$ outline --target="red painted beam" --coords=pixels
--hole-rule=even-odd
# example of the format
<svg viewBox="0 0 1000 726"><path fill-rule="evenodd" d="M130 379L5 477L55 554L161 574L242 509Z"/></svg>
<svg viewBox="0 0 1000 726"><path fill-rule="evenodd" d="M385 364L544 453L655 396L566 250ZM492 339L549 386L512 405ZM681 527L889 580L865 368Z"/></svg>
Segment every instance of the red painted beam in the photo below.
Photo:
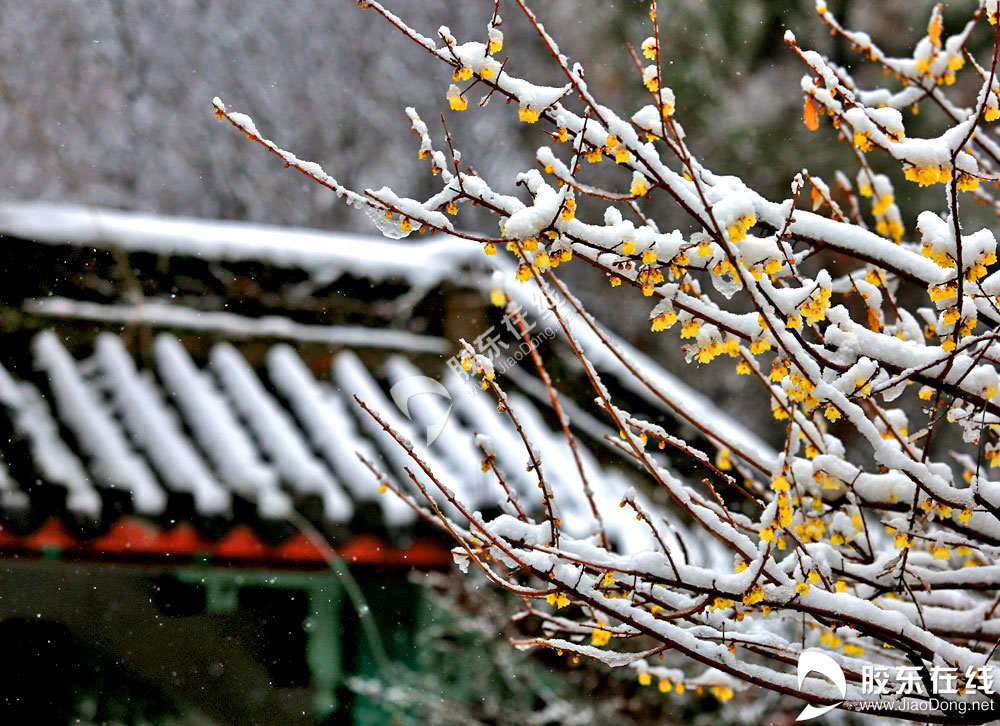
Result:
<svg viewBox="0 0 1000 726"><path fill-rule="evenodd" d="M237 525L215 543L204 537L188 522L165 529L132 517L120 517L103 536L87 541L76 538L58 518L52 517L30 535L19 536L0 526L0 557L57 550L74 559L107 560L135 559L168 561L174 563L202 556L218 560L249 564L317 567L325 563L327 555L301 532L276 545L266 544L247 524ZM430 539L419 540L401 549L375 535L360 534L334 551L349 564L363 566L415 567L421 569L448 569L452 560L450 550L444 543Z"/></svg>

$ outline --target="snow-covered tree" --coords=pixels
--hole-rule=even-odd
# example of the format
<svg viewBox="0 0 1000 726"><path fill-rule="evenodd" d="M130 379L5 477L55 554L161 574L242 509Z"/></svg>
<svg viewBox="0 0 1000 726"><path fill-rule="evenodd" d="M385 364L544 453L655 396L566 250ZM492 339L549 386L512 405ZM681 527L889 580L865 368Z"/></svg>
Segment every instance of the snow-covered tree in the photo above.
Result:
<svg viewBox="0 0 1000 726"><path fill-rule="evenodd" d="M670 89L669 32L651 2L648 35L627 48L648 103L625 113L605 105L592 93L584 66L567 58L525 0L496 1L479 34L462 38L443 26L429 38L374 0L360 1L446 68L438 87L448 109L441 121L506 104L522 124L547 139L536 152L537 168L510 171L520 193L499 193L498 183L468 167L449 130L407 108L419 154L439 183L424 202L385 188L357 192L263 137L251 119L214 100L216 114L354 207L364 208L388 237L439 231L481 243L487 255L512 255L520 283L536 286L591 384L599 412L619 431L618 453L643 468L649 489L669 495L671 506L653 509L642 491L628 493L619 504L652 546L629 551L608 537L604 522L614 514L592 506L592 522L565 522L539 449L526 434L491 360L463 341L465 368L476 373L522 440L540 503L503 502L504 514L487 520L467 507L377 410L359 402L407 451L413 491L381 483L457 539L456 559L524 601L524 616L539 621L541 636L518 643L634 669L639 682L677 693L706 688L724 702L750 686L848 710L940 723L991 721L998 671L991 661L1000 638L1000 482L989 475L1000 464L999 279L994 233L962 225L963 201L1000 209L991 187L1000 181L1000 148L989 125L1000 117L998 0L983 0L952 36L937 6L911 55L891 57L869 35L845 28L820 0L817 21L885 75L887 85L865 88L843 67L785 34L785 45L802 61L803 122L825 150L838 143L844 168L827 181L805 170L791 178L788 198L773 202L754 189L751 175L724 176L702 165L681 125L686 103ZM631 363L567 286L558 267L571 262L598 269L608 279L608 306L644 306L653 335L676 335L690 365L735 365L745 406L768 410L782 433L778 452L753 451L733 441L726 420L691 421L715 450L706 454L626 406L602 380L593 357L613 357L630 369L635 387L674 405L642 366ZM546 86L517 75L517 50L505 42L501 10L526 20L552 59ZM803 652L820 650L847 684L794 672ZM479 436L483 471L493 471L501 491L511 492L490 439ZM669 447L694 462L706 478L680 476L656 450ZM941 128L922 138L906 134L914 114L925 108L936 114ZM456 223L472 205L495 216L495 230ZM903 215L904 202L926 188L937 192L912 221ZM668 203L688 219L683 230L658 224ZM969 42L989 33L989 57L975 58ZM540 356L534 358L556 410L560 409ZM683 544L687 537L711 543L695 552ZM484 133L472 142L489 150L496 141ZM497 289L494 302L508 306L511 293ZM592 494L578 456L581 488Z"/></svg>

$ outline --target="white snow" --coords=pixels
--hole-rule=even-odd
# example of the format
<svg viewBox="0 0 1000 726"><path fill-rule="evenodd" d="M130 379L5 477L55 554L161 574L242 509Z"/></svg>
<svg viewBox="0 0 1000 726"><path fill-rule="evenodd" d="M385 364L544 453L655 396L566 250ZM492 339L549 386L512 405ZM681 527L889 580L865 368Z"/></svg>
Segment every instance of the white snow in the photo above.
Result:
<svg viewBox="0 0 1000 726"><path fill-rule="evenodd" d="M228 512L231 504L229 492L217 482L198 453L183 435L176 420L167 409L159 391L147 375L140 375L119 337L109 333L103 333L98 337L95 348L95 357L100 367L107 393L137 448L142 450L164 482L175 490L192 494L197 512L210 516Z"/></svg>
<svg viewBox="0 0 1000 726"><path fill-rule="evenodd" d="M261 516L272 519L286 516L291 510L291 503L287 495L279 489L276 473L260 459L253 443L238 421L226 400L211 382L209 377L197 368L179 341L166 334L161 334L154 340L154 356L165 387L173 398L206 457L211 461L217 473L235 492L256 502Z"/></svg>
<svg viewBox="0 0 1000 726"><path fill-rule="evenodd" d="M279 474L299 494L316 494L322 498L326 519L337 522L347 522L353 512L353 505L334 478L318 458L314 456L286 411L271 397L246 361L234 347L227 343L220 343L211 350L211 367L218 377L230 400L247 423L264 453L274 464Z"/></svg>
<svg viewBox="0 0 1000 726"><path fill-rule="evenodd" d="M106 405L94 392L81 375L74 360L51 331L42 331L32 342L35 364L47 374L58 414L72 432L80 446L91 459L91 468L107 486L131 492L134 509L144 515L156 515L162 513L167 503L166 495L147 465L130 447L119 425L111 415Z"/></svg>

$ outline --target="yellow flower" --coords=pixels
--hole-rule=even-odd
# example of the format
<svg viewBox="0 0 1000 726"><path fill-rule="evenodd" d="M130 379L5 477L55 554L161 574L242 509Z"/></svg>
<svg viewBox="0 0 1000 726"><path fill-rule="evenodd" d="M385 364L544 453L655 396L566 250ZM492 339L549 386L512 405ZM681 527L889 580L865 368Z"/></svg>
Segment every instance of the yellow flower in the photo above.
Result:
<svg viewBox="0 0 1000 726"><path fill-rule="evenodd" d="M760 585L754 585L743 597L743 601L744 605L751 606L761 601L765 596L765 592Z"/></svg>
<svg viewBox="0 0 1000 726"><path fill-rule="evenodd" d="M492 55L503 49L503 34L498 28L491 28L489 34L490 40L489 38L488 52Z"/></svg>
<svg viewBox="0 0 1000 726"><path fill-rule="evenodd" d="M657 255L655 251L650 250L646 250L642 256L642 263L647 265L651 264L656 261Z"/></svg>
<svg viewBox="0 0 1000 726"><path fill-rule="evenodd" d="M692 338L696 337L701 325L697 319L690 319L682 325L681 338L684 339Z"/></svg>
<svg viewBox="0 0 1000 726"><path fill-rule="evenodd" d="M656 55L656 45L654 37L649 37L642 42L641 48L644 56L648 59L655 59Z"/></svg>
<svg viewBox="0 0 1000 726"><path fill-rule="evenodd" d="M673 326L677 321L677 316L675 312L670 310L656 316L653 320L653 323L651 329L654 332L660 332Z"/></svg>
<svg viewBox="0 0 1000 726"><path fill-rule="evenodd" d="M721 701L727 701L734 697L734 690L726 686L712 686L711 691L716 698Z"/></svg>
<svg viewBox="0 0 1000 726"><path fill-rule="evenodd" d="M988 106L984 113L984 118L987 122L991 122L997 120L1000 116L1000 106Z"/></svg>
<svg viewBox="0 0 1000 726"><path fill-rule="evenodd" d="M881 196L872 208L872 213L877 216L881 216L885 214L888 209L894 202L894 197L890 194L886 194Z"/></svg>
<svg viewBox="0 0 1000 726"><path fill-rule="evenodd" d="M842 592L846 592L847 588L847 583L842 580L838 580L835 584L835 591L839 593Z"/></svg>
<svg viewBox="0 0 1000 726"><path fill-rule="evenodd" d="M931 552L936 560L949 560L951 556L950 552L948 548L942 545L937 545L931 548Z"/></svg>
<svg viewBox="0 0 1000 726"><path fill-rule="evenodd" d="M521 106L519 110L519 118L522 122L531 123L537 122L539 116L538 112L527 106Z"/></svg>
<svg viewBox="0 0 1000 726"><path fill-rule="evenodd" d="M759 534L762 541L771 542L775 541L775 536L773 528L769 526L761 529Z"/></svg>
<svg viewBox="0 0 1000 726"><path fill-rule="evenodd" d="M828 404L824 411L824 417L831 421L835 421L841 418L841 412L832 404Z"/></svg>
<svg viewBox="0 0 1000 726"><path fill-rule="evenodd" d="M623 147L618 147L615 152L615 161L619 164L623 163L627 163L631 158L629 151Z"/></svg>
<svg viewBox="0 0 1000 726"><path fill-rule="evenodd" d="M485 245L484 250L485 254L491 256L496 255L497 251L495 244L492 242L490 242Z"/></svg>
<svg viewBox="0 0 1000 726"><path fill-rule="evenodd" d="M661 679L658 683L658 690L662 693L666 693L671 691L673 687L671 681L667 679Z"/></svg>
<svg viewBox="0 0 1000 726"><path fill-rule="evenodd" d="M964 192L977 190L979 186L979 179L965 173L961 173L958 178L957 185L958 190Z"/></svg>
<svg viewBox="0 0 1000 726"><path fill-rule="evenodd" d="M799 582L796 586L795 590L797 594L804 595L808 595L810 591L811 587L809 583L803 582Z"/></svg>
<svg viewBox="0 0 1000 726"><path fill-rule="evenodd" d="M951 180L951 173L950 169L943 169L936 167L918 167L910 166L905 168L904 172L904 176L907 180L916 182L921 186L928 186L939 182L944 183Z"/></svg>
<svg viewBox="0 0 1000 726"><path fill-rule="evenodd" d="M972 515L972 511L967 508L961 511L958 515L958 519L963 523L968 523L970 520Z"/></svg>
<svg viewBox="0 0 1000 726"><path fill-rule="evenodd" d="M636 171L634 173L630 189L630 193L635 196L645 196L648 192L648 182L642 173Z"/></svg>
<svg viewBox="0 0 1000 726"><path fill-rule="evenodd" d="M713 602L710 609L715 610L724 610L729 608L733 606L733 601L727 598L721 597L716 597Z"/></svg>
<svg viewBox="0 0 1000 726"><path fill-rule="evenodd" d="M592 631L592 644L595 646L600 647L607 644L611 638L611 634L610 632L599 627L595 627ZM598 623L601 627L606 624L599 622Z"/></svg>
<svg viewBox="0 0 1000 726"><path fill-rule="evenodd" d="M458 111L463 111L467 109L468 105L466 98L462 95L457 86L451 85L448 91L447 96L451 109Z"/></svg>
<svg viewBox="0 0 1000 726"><path fill-rule="evenodd" d="M871 132L865 132L855 131L853 135L853 143L863 152L869 151L873 148L871 142Z"/></svg>
<svg viewBox="0 0 1000 726"><path fill-rule="evenodd" d="M638 681L640 685L645 686L649 686L651 683L651 674L647 672L642 672L638 674Z"/></svg>

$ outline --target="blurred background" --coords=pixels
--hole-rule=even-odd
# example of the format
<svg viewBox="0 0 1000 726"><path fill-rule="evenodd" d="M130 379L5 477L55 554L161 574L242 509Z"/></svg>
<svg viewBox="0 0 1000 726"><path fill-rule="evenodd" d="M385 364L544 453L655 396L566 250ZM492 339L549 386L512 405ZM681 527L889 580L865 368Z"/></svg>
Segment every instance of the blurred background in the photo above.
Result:
<svg viewBox="0 0 1000 726"><path fill-rule="evenodd" d="M422 199L436 190L427 165L419 162L404 106L414 106L437 136L450 74L373 13L347 1L163 0L154 4L113 0L35 0L29 3L0 2L0 202L68 202L150 213L374 234L367 216L338 203L332 193L287 170L227 125L217 124L210 101L219 95L230 109L250 114L262 134L356 189L389 185L399 194ZM712 170L738 175L773 200L786 197L792 177L805 166L831 183L837 164L852 163L827 123L813 135L801 124L800 62L781 39L786 28L793 28L801 46L821 51L849 69L864 86L884 80L817 19L813 0L660 0L665 83L674 89L690 146ZM391 603L411 586L426 592L436 608L429 642L421 642L418 656L438 666L440 678L426 685L427 701L419 700L420 684L401 683L397 694L357 679L351 693L371 700L375 719L400 710L400 698L428 723L489 713L483 723L686 723L697 717L715 719L712 705L667 706L601 667L582 667L554 681L539 659L510 651L500 639L514 604L483 604L481 588L423 573L418 583L395 577L396 596L369 582L366 592L389 603L379 611L413 655L414 625L391 616ZM27 688L24 673L49 672L61 685L38 703L60 702L63 714L103 713L102 722L248 723L239 708L217 707L212 716L184 713L160 690L63 626L31 626L27 617L0 623L30 658L0 679L0 702ZM539 0L535 10L570 59L584 62L591 88L602 102L619 110L636 109L648 98L624 48L649 36L648 4L636 0ZM513 192L515 173L532 166L543 135L496 100L482 109L444 113L462 157L499 190ZM731 373L713 369L711 380L695 366L686 366L674 338L648 336L647 307L620 305L605 316L607 281L578 264L563 273L603 322L707 394L725 411L746 415ZM891 55L907 55L925 31L932 2L925 0L830 0L829 7L847 27L864 29ZM297 654L274 666L272 680L293 683L304 678L300 647L286 641L304 614L268 602L266 591L239 611L239 622L213 624L216 634L244 629L247 654L281 642ZM493 3L488 0L387 0L385 4L426 36L445 23L460 40L484 38ZM508 70L543 84L561 81L536 35L511 4L503 22ZM0 600L19 592L18 612L30 613L33 593L24 583L46 581L49 593L99 576L82 569L25 574L7 565L0 580ZM520 699L517 678L535 680L532 688L585 704L585 714L536 714L537 697ZM649 206L663 228L689 229L678 211L655 199ZM945 2L945 35L958 29L973 3ZM910 137L932 132L942 121L931 109L908 121ZM70 601L75 620L116 618L94 603ZM925 197L908 194L903 211L908 229ZM765 438L781 437L768 418L745 421ZM149 600L149 583L125 589L124 602ZM179 589L170 601L175 609L206 595ZM873 165L899 182L900 171L876 158ZM595 178L621 186L612 169L599 169ZM458 672L467 677L459 690L441 690ZM466 224L492 230L495 221L468 216ZM100 700L108 681L114 684L112 706ZM471 607L478 620L458 622Z"/></svg>

